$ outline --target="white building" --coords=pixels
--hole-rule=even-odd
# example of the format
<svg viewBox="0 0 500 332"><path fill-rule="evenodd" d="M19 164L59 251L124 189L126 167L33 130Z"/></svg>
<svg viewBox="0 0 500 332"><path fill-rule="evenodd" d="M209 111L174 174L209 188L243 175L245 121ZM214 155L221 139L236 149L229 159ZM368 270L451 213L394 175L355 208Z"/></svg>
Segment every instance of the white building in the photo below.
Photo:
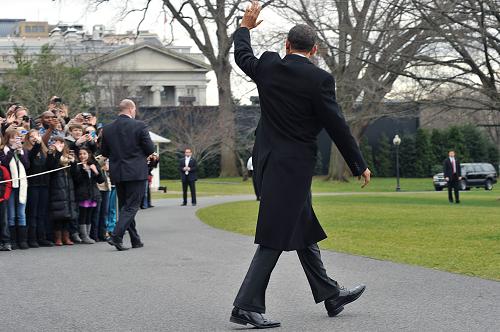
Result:
<svg viewBox="0 0 500 332"><path fill-rule="evenodd" d="M115 106L121 98L134 97L141 99L141 106L174 106L179 105L179 97L191 97L193 104L202 106L206 105L207 73L211 67L204 61L203 55L191 53L189 47L167 46L162 45L157 35L144 31L137 36L133 33L118 34L105 30L104 26L95 26L92 35L86 35L80 26L71 26L64 24L60 24L50 31L49 37L28 38L24 37L0 37L0 78L7 71L16 67L14 56L16 47L23 47L26 57L36 57L42 46L47 44L52 46L54 52L64 57L65 61L74 65L86 65L90 70L91 80L100 90L100 106Z"/></svg>

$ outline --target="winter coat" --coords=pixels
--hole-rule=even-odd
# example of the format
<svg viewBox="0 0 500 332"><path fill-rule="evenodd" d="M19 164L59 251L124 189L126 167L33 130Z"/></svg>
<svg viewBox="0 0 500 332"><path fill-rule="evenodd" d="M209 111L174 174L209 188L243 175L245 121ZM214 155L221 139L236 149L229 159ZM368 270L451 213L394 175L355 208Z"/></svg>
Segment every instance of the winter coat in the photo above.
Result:
<svg viewBox="0 0 500 332"><path fill-rule="evenodd" d="M65 221L78 219L78 212L74 192L74 186L72 174L76 172L76 163L71 163L69 168L67 168L51 173L50 172L49 191L50 202L49 205L49 216L52 221ZM61 151L47 156L47 168L50 170L61 168L60 161L62 155Z"/></svg>

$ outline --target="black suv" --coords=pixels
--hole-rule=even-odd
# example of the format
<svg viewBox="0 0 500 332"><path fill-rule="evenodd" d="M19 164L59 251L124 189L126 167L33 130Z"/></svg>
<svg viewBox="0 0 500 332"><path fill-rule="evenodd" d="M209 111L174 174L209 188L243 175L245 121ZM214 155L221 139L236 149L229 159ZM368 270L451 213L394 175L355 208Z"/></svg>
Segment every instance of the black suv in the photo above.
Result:
<svg viewBox="0 0 500 332"><path fill-rule="evenodd" d="M486 163L463 163L461 166L462 179L459 184L460 190L468 190L475 187L482 187L486 190L493 190L493 184L497 184L497 173L493 165ZM438 173L433 178L434 187L436 191L441 191L448 186L443 173Z"/></svg>

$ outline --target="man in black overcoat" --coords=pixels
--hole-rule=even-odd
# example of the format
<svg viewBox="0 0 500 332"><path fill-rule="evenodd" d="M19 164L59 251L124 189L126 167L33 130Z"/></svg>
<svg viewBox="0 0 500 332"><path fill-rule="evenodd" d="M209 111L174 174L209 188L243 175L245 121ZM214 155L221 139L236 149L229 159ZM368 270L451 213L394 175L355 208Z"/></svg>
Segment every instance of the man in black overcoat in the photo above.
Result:
<svg viewBox="0 0 500 332"><path fill-rule="evenodd" d="M311 202L311 183L317 155L317 136L324 127L337 146L354 175L364 178L364 187L370 180L370 174L359 148L336 102L334 80L329 73L317 67L309 60L317 51L315 31L308 26L298 25L290 30L286 43L286 56L282 59L277 52L265 52L259 59L254 56L251 44L249 30L257 26L260 9L259 3L255 0L246 11L239 28L234 35L236 64L256 83L259 93L261 109L261 117L256 132L256 138L253 154L254 172L261 197L255 239L258 248L235 300L230 320L235 323L263 328L278 327L281 323L264 318L265 309L265 293L271 273L282 251L296 251L310 285L316 303L324 302L329 316L335 316L343 310L345 305L357 299L365 289L364 285L351 289L344 289L328 276L322 262L317 243L327 237L314 213Z"/></svg>
<svg viewBox="0 0 500 332"><path fill-rule="evenodd" d="M459 194L459 183L462 178L461 173L461 167L460 163L456 158L454 151L449 151L448 156L444 161L443 170L445 179L448 184L448 194L449 202L453 204L453 198L452 191L455 195L455 201L458 205L460 203Z"/></svg>
<svg viewBox="0 0 500 332"><path fill-rule="evenodd" d="M183 192L183 201L182 206L187 206L187 194L188 186L191 193L191 202L194 207L197 203L196 196L196 186L195 186L197 179L197 164L196 160L192 156L192 150L189 148L185 148L185 156L179 160L179 170L181 175L181 179Z"/></svg>
<svg viewBox="0 0 500 332"><path fill-rule="evenodd" d="M135 217L145 194L145 184L148 177L148 158L158 158L154 155L155 147L152 141L146 124L141 121L135 120L136 114L136 107L133 101L126 99L119 104L120 112L118 118L103 128L101 144L101 154L109 159L111 181L116 184L119 208L119 216L116 226L108 243L114 246L120 251L129 249L123 245L123 236L128 230L133 248L144 247L136 228Z"/></svg>

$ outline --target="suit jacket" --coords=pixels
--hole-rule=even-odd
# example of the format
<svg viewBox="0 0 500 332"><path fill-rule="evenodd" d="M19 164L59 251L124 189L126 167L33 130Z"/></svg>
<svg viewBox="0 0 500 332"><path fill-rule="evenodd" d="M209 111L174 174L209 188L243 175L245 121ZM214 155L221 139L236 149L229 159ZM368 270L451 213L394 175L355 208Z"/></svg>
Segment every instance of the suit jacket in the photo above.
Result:
<svg viewBox="0 0 500 332"><path fill-rule="evenodd" d="M254 174L261 197L256 233L255 242L279 250L293 250L302 249L327 237L312 209L310 189L317 155L317 136L324 127L337 146L355 176L362 174L366 168L366 164L335 99L335 85L333 77L327 72L317 67L306 58L299 55L288 55L282 59L277 52L265 52L259 59L254 56L251 46L249 30L241 27L234 33L235 58L237 65L256 83L259 93L261 109L261 116L256 132L256 139L253 152Z"/></svg>
<svg viewBox="0 0 500 332"><path fill-rule="evenodd" d="M146 124L141 121L136 120L124 115L120 115L117 119L103 127L101 145L101 154L105 157L109 158L110 176L113 183L128 181L148 180L148 172L147 157L155 152L155 147L150 137Z"/></svg>
<svg viewBox="0 0 500 332"><path fill-rule="evenodd" d="M453 179L453 166L449 157L445 159L443 163L443 171L445 179L447 176L449 179ZM456 175L457 177L461 177L462 176L461 171L461 165L457 158L455 158L456 170Z"/></svg>
<svg viewBox="0 0 500 332"><path fill-rule="evenodd" d="M183 169L185 166L185 157L179 160L179 170L181 174L181 178L182 182L187 182L196 181L197 179L197 163L195 159L191 157L190 161L188 166L192 169L188 172L188 175L186 175L184 170Z"/></svg>

